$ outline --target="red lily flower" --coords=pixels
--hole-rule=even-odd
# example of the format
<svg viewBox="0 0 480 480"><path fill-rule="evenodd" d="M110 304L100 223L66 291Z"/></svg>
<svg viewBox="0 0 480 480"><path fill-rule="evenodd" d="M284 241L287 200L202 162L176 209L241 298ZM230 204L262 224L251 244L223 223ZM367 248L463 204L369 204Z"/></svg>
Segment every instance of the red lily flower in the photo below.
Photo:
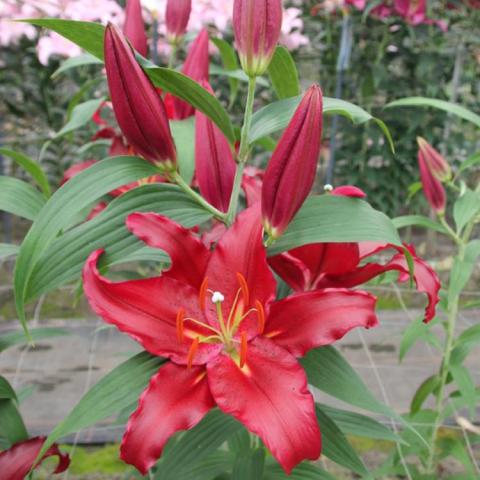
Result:
<svg viewBox="0 0 480 480"><path fill-rule="evenodd" d="M242 188L245 194L246 202L248 206L253 206L257 202L261 201L262 195L262 191L263 179L265 174L264 170L251 166L247 165L245 168L244 173L242 180Z"/></svg>
<svg viewBox="0 0 480 480"><path fill-rule="evenodd" d="M167 2L165 20L167 31L167 36L170 43L175 45L178 44L183 37L185 35L190 17L192 5L191 4L191 0L168 0Z"/></svg>
<svg viewBox="0 0 480 480"><path fill-rule="evenodd" d="M223 212L227 212L229 207L230 199L233 188L236 166L231 147L227 139L221 131L206 115L199 111L196 112L195 141L195 155L196 177L201 194L206 199L214 206ZM213 95L213 91L208 83L204 82L203 85Z"/></svg>
<svg viewBox="0 0 480 480"><path fill-rule="evenodd" d="M306 245L268 259L270 265L281 278L292 288L296 291L314 291L327 288L350 288L361 285L378 276L388 271L400 271L399 281L403 282L409 279L409 268L403 250L397 246L372 242L362 242L360 243L321 243ZM417 290L427 294L428 300L424 321L428 322L434 318L441 285L437 275L428 263L417 256L412 246L405 246L413 256L414 268L414 278ZM385 265L373 262L359 265L365 260L377 253L393 249L397 252ZM343 190L339 188L337 192Z"/></svg>
<svg viewBox="0 0 480 480"><path fill-rule="evenodd" d="M13 445L10 449L0 452L0 472L2 480L24 480L30 471L45 441L45 437L36 437ZM70 463L70 459L68 454L62 454L58 447L55 443L47 451L39 463L40 465L47 457L58 456L58 465L53 473L56 474L66 471Z"/></svg>
<svg viewBox="0 0 480 480"><path fill-rule="evenodd" d="M182 73L198 83L204 82L208 82L209 76L209 37L207 29L203 29L192 43L189 49L185 62L183 66ZM193 106L180 99L169 94L166 97L166 103L171 105L171 115L176 120L181 120L194 116L195 110Z"/></svg>
<svg viewBox="0 0 480 480"><path fill-rule="evenodd" d="M280 140L272 156L265 173L262 192L262 211L263 221L266 233L272 238L277 238L283 233L310 193L315 179L320 149L322 130L322 112L323 96L319 85L313 85L308 89Z"/></svg>
<svg viewBox="0 0 480 480"><path fill-rule="evenodd" d="M142 8L140 0L127 0L125 8L125 22L123 28L123 32L130 42L134 49L138 51L142 56L146 57L148 51L147 36L145 30L145 25L142 13Z"/></svg>
<svg viewBox="0 0 480 480"><path fill-rule="evenodd" d="M96 265L102 251L96 251L88 258L83 275L85 292L93 311L142 344L150 353L171 359L152 378L128 424L121 448L121 458L144 473L156 462L169 438L177 431L193 428L214 405L239 420L252 432L258 435L287 472L304 459L318 459L321 450L320 432L315 415L314 400L307 387L307 378L297 359L313 348L333 343L355 327L373 327L378 323L374 311L375 297L365 292L334 289L297 294L275 302L276 283L267 263L258 205L243 212L232 227L223 235L214 251L210 252L194 234L165 217L152 213L134 213L127 218L127 227L148 245L166 250L173 265L162 277L115 283L101 276Z"/></svg>

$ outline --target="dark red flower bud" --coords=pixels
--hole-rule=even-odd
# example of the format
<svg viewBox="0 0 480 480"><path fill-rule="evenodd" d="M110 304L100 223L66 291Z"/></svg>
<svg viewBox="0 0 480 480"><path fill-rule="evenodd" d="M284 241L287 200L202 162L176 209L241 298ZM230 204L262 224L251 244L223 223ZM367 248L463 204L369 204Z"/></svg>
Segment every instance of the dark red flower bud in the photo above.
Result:
<svg viewBox="0 0 480 480"><path fill-rule="evenodd" d="M125 38L118 28L110 23L105 30L105 64L108 82L113 108L119 125L125 137L134 150L151 162L167 171L173 171L176 167L176 151L170 128L165 106L155 87L137 62L132 51Z"/></svg>
<svg viewBox="0 0 480 480"><path fill-rule="evenodd" d="M227 139L221 131L206 115L199 111L196 111L196 133L195 150L196 176L201 194L206 199L214 206L218 209L224 212L228 211L235 175L236 165L231 147ZM213 94L211 87L204 81L203 86Z"/></svg>
<svg viewBox="0 0 480 480"><path fill-rule="evenodd" d="M301 206L310 192L314 182L321 143L323 98L321 88L317 85L313 85L306 93L278 144L269 163L265 173L262 192L262 213L264 226L267 234L273 238L277 238L282 234Z"/></svg>
<svg viewBox="0 0 480 480"><path fill-rule="evenodd" d="M444 157L424 139L417 136L417 140L419 148L419 152L432 175L442 182L448 182L452 177L452 171L450 166Z"/></svg>
<svg viewBox="0 0 480 480"><path fill-rule="evenodd" d="M282 17L283 13L281 0L235 0L233 14L233 22L236 45L240 58L243 70L251 77L262 75L267 69L274 53L280 36L282 23Z"/></svg>
<svg viewBox="0 0 480 480"><path fill-rule="evenodd" d="M209 37L207 29L203 29L192 43L189 49L185 62L183 66L182 73L198 83L205 81L208 82L209 74ZM174 97L173 102L174 119L181 120L191 117L195 114L195 110L193 106L178 98Z"/></svg>
<svg viewBox="0 0 480 480"><path fill-rule="evenodd" d="M167 0L166 15L165 19L166 21L167 35L168 39L171 44L178 44L186 32L191 12L192 5L191 4L191 0Z"/></svg>
<svg viewBox="0 0 480 480"><path fill-rule="evenodd" d="M145 27L140 0L127 0L125 10L125 20L123 30L123 32L130 42L133 47L143 56L146 57L148 49L146 32L145 31Z"/></svg>
<svg viewBox="0 0 480 480"><path fill-rule="evenodd" d="M446 205L446 193L442 184L432 173L428 167L423 155L419 151L418 160L421 180L423 187L424 194L433 211L440 215L444 213Z"/></svg>

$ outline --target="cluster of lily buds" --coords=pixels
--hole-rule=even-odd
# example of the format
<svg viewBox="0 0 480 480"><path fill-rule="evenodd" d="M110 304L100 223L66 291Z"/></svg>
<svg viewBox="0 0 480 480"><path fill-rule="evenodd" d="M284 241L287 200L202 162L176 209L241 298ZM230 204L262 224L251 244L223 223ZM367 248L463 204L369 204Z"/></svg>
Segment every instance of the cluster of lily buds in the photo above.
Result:
<svg viewBox="0 0 480 480"><path fill-rule="evenodd" d="M236 45L240 58L243 69L248 76L253 77L263 75L268 67L275 51L280 36L283 16L282 0L235 0L233 12L233 23Z"/></svg>
<svg viewBox="0 0 480 480"><path fill-rule="evenodd" d="M192 6L191 0L168 0L167 2L165 19L166 23L168 41L173 45L178 45L181 41L187 30L187 28L190 17Z"/></svg>
<svg viewBox="0 0 480 480"><path fill-rule="evenodd" d="M419 147L418 156L418 160L421 182L422 182L424 194L432 210L440 216L445 212L447 198L445 189L441 182L448 182L452 176L451 168L448 163L440 153L436 150L422 138L417 138Z"/></svg>

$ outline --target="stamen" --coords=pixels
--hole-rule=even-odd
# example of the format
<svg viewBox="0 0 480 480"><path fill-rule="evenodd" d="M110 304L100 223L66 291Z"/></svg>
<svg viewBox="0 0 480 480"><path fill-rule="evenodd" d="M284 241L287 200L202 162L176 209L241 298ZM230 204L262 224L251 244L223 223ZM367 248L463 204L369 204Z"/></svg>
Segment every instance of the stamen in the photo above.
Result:
<svg viewBox="0 0 480 480"><path fill-rule="evenodd" d="M262 303L258 300L256 300L255 303L257 314L259 325L259 334L263 334L265 327L265 312Z"/></svg>
<svg viewBox="0 0 480 480"><path fill-rule="evenodd" d="M213 327L207 324L190 317L186 317L188 318L184 318L183 321L186 322L188 321L200 326L213 332L217 334L217 335L221 335L221 332Z"/></svg>
<svg viewBox="0 0 480 480"><path fill-rule="evenodd" d="M247 345L248 347L247 338L247 332L244 330L241 334L240 358L240 368L243 368L246 362L247 352Z"/></svg>
<svg viewBox="0 0 480 480"><path fill-rule="evenodd" d="M208 277L205 277L200 287L199 294L199 304L202 311L205 310L206 299L206 295L208 287Z"/></svg>
<svg viewBox="0 0 480 480"><path fill-rule="evenodd" d="M198 349L199 343L199 337L196 337L193 341L190 347L187 358L187 368L189 369L192 367L193 361Z"/></svg>
<svg viewBox="0 0 480 480"><path fill-rule="evenodd" d="M249 306L249 290L247 282L245 278L241 273L237 272L237 279L240 285L242 292L245 306Z"/></svg>
<svg viewBox="0 0 480 480"><path fill-rule="evenodd" d="M177 339L181 344L184 340L184 330L183 325L185 312L184 308L180 308L177 314L176 321L176 325Z"/></svg>

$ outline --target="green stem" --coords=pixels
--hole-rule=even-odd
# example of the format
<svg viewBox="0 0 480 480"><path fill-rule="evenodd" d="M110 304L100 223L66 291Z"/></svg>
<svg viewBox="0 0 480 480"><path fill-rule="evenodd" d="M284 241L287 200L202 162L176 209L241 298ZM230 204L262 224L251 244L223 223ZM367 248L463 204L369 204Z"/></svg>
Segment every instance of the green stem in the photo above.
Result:
<svg viewBox="0 0 480 480"><path fill-rule="evenodd" d="M171 50L169 60L168 67L169 69L173 69L175 65L176 61L177 52L178 48L178 44L176 43L171 43L170 46L171 46Z"/></svg>
<svg viewBox="0 0 480 480"><path fill-rule="evenodd" d="M226 215L222 212L214 207L188 185L180 175L177 171L171 175L171 179L189 196L196 202L208 211L217 219L225 223L226 221Z"/></svg>
<svg viewBox="0 0 480 480"><path fill-rule="evenodd" d="M252 120L256 85L256 77L250 77L248 85L248 94L244 117L244 121L241 134L241 138L237 162L238 162L229 207L227 214L226 221L227 225L232 225L238 208L239 199L244 169L250 153L249 142L249 134Z"/></svg>
<svg viewBox="0 0 480 480"><path fill-rule="evenodd" d="M439 219L442 225L446 230L448 234L457 245L460 246L463 244L463 240L459 236L450 226L446 220L444 215L439 215Z"/></svg>

